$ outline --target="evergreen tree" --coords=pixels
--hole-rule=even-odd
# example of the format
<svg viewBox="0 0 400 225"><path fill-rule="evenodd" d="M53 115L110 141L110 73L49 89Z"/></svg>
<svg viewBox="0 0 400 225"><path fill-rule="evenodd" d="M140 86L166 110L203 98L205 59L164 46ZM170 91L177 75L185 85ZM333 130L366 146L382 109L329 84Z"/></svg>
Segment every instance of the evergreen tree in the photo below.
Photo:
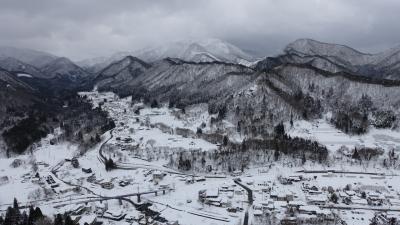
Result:
<svg viewBox="0 0 400 225"><path fill-rule="evenodd" d="M61 214L57 214L55 217L54 221L54 225L63 225L64 224L63 219Z"/></svg>
<svg viewBox="0 0 400 225"><path fill-rule="evenodd" d="M63 224L68 225L75 225L70 216L68 214L65 218L65 223Z"/></svg>
<svg viewBox="0 0 400 225"><path fill-rule="evenodd" d="M22 215L21 216L21 225L29 225L29 218L27 213L25 212L27 211L23 211Z"/></svg>
<svg viewBox="0 0 400 225"><path fill-rule="evenodd" d="M18 202L16 198L14 198L13 207L15 209L19 209L19 207Z"/></svg>
<svg viewBox="0 0 400 225"><path fill-rule="evenodd" d="M274 153L274 160L277 161L278 161L280 155L279 151L275 150Z"/></svg>
<svg viewBox="0 0 400 225"><path fill-rule="evenodd" d="M293 116L291 113L290 120L290 124L291 128L293 128L293 124L294 126L293 121Z"/></svg>
<svg viewBox="0 0 400 225"><path fill-rule="evenodd" d="M280 137L284 136L285 132L285 129L283 124L282 122L280 123L276 126L275 125L274 131L276 136Z"/></svg>
<svg viewBox="0 0 400 225"><path fill-rule="evenodd" d="M32 205L31 207L30 205L29 210L28 221L28 225L33 225L34 221L33 215L34 217L34 211L35 211Z"/></svg>
<svg viewBox="0 0 400 225"><path fill-rule="evenodd" d="M151 104L151 108L158 108L159 106L157 100L154 99Z"/></svg>
<svg viewBox="0 0 400 225"><path fill-rule="evenodd" d="M303 151L302 158L302 164L303 166L306 162L306 156L304 152Z"/></svg>
<svg viewBox="0 0 400 225"><path fill-rule="evenodd" d="M336 193L332 193L331 197L330 198L332 202L336 204L338 201L338 195L337 197Z"/></svg>
<svg viewBox="0 0 400 225"><path fill-rule="evenodd" d="M4 225L14 225L16 224L14 220L15 216L15 215L14 211L12 207L8 207L6 213L4 221Z"/></svg>
<svg viewBox="0 0 400 225"><path fill-rule="evenodd" d="M110 159L106 159L105 163L105 167L106 171L109 171L115 168L116 165L115 164L113 160L111 159L113 158L108 158Z"/></svg>
<svg viewBox="0 0 400 225"><path fill-rule="evenodd" d="M357 160L361 160L360 156L357 150L358 149L354 149L354 151L352 157L352 158Z"/></svg>
<svg viewBox="0 0 400 225"><path fill-rule="evenodd" d="M34 218L33 216L34 220L36 220L40 218L44 217L44 215L42 213L41 209L38 207L36 207L34 211Z"/></svg>
<svg viewBox="0 0 400 225"><path fill-rule="evenodd" d="M223 146L227 146L228 142L229 141L227 136L224 136L223 139Z"/></svg>

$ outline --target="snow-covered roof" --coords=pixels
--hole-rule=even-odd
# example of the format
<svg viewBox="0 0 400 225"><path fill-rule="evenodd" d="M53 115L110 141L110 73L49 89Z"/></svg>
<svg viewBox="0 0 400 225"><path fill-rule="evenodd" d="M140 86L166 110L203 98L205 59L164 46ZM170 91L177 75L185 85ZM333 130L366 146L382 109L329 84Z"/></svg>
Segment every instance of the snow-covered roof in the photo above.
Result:
<svg viewBox="0 0 400 225"><path fill-rule="evenodd" d="M320 210L321 209L317 206L311 205L303 205L305 206L300 206L299 210L303 211L312 212L316 212Z"/></svg>
<svg viewBox="0 0 400 225"><path fill-rule="evenodd" d="M83 224L87 223L89 224L94 223L92 222L96 220L96 216L94 215L84 215L84 217L83 215L79 221L79 224L81 225L85 225Z"/></svg>

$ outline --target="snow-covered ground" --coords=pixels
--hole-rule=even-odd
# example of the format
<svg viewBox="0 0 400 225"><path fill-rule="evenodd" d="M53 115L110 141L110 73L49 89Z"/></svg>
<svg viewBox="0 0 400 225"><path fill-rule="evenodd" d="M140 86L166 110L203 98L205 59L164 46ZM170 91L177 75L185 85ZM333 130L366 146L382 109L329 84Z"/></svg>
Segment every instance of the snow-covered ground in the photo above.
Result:
<svg viewBox="0 0 400 225"><path fill-rule="evenodd" d="M144 214L135 208L128 200L138 203L138 192L141 202L152 203L151 209L170 222L176 221L184 225L195 225L242 224L247 211L249 216L249 224L266 224L266 221L278 221L289 218L291 205L299 204L300 208L293 211L298 218L321 222L321 218L343 219L347 224L368 225L377 210L392 210L396 214L400 208L400 179L397 169L383 169L380 162L365 166L346 161L336 161L330 165L323 165L308 161L301 167L294 167L289 159L284 158L274 163L240 172L213 177L209 174L187 174L165 167L169 153L197 149L204 151L216 151L219 146L195 137L198 126L205 132L213 130L209 125L210 116L203 104L186 109L185 116L168 107L150 108L140 104L132 104L130 98L119 99L114 93L81 92L93 101L94 107L100 106L115 120L116 128L102 135L100 143L80 156L78 146L62 142L51 145L49 141L59 134L58 130L41 141L32 152L8 159L0 157L0 210L4 211L12 202L15 196L22 205L34 204L41 207L43 212L49 215L84 209L81 213L85 218L95 215L106 224L130 224L131 219L138 220ZM327 146L332 154L343 145L349 148L359 145L389 149L400 145L399 133L389 130L371 129L368 134L360 136L349 136L339 131L322 119L313 122L295 121L293 128L286 124L286 130L290 136L299 136L315 140ZM116 161L118 168L107 172L101 155L107 159L111 158ZM368 205L366 199L376 198L383 200L379 205ZM113 215L116 217L126 215L121 221L113 221L100 217ZM249 203L247 191L238 184L244 185L252 192L254 203ZM187 129L188 135L180 135L175 132L177 128ZM73 157L77 157L79 165L76 169L70 161ZM337 205L330 201L333 191L338 197ZM19 164L17 158L22 164L13 169L10 164ZM168 150L165 157L163 150ZM327 225L333 221L326 220ZM364 191L366 196L362 197Z"/></svg>
<svg viewBox="0 0 400 225"><path fill-rule="evenodd" d="M19 77L23 77L32 78L32 75L25 73L18 73L17 76Z"/></svg>
<svg viewBox="0 0 400 225"><path fill-rule="evenodd" d="M332 125L328 123L324 118L311 122L303 120L293 122L293 127L286 123L287 133L291 136L296 136L317 141L326 146L329 150L334 151L338 150L341 146L345 146L351 149L357 146L374 147L378 147L386 149L399 148L400 144L400 132L394 131L390 129L377 129L370 126L369 132L363 135L348 135L337 129Z"/></svg>

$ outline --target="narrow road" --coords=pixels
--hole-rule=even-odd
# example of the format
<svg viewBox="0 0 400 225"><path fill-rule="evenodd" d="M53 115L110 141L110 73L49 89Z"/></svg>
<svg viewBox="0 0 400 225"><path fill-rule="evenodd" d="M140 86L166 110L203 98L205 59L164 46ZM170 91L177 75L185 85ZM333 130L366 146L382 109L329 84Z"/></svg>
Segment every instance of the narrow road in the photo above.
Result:
<svg viewBox="0 0 400 225"><path fill-rule="evenodd" d="M106 159L107 160L103 153L103 148L105 144L113 138L113 133L114 129L111 129L110 132L110 136L106 141L102 143L99 149L99 156L100 156L99 160L103 163L105 163Z"/></svg>
<svg viewBox="0 0 400 225"><path fill-rule="evenodd" d="M358 172L348 171L330 170L300 170L295 172L302 173L329 173L346 174L353 174L368 175L385 176L399 176L397 175L388 175L383 173L365 172Z"/></svg>
<svg viewBox="0 0 400 225"><path fill-rule="evenodd" d="M253 198L253 194L252 190L245 185L238 181L239 180L234 179L234 183L235 183L240 186L247 191L248 197L248 202L249 204L246 210L245 215L243 221L243 225L248 225L249 223L249 217L248 212L252 205L254 200Z"/></svg>
<svg viewBox="0 0 400 225"><path fill-rule="evenodd" d="M214 215L207 213L202 212L200 211L196 212L188 210L180 209L179 209L168 204L166 204L158 202L151 200L147 200L150 202L154 204L157 204L165 206L168 208L181 212L187 213L193 215L205 218L218 221L226 222L230 222L229 218L221 216Z"/></svg>
<svg viewBox="0 0 400 225"><path fill-rule="evenodd" d="M337 205L339 206L333 205L335 206L321 206L322 208L333 209L353 210L365 210L382 211L386 212L389 211L396 212L400 212L400 208L398 207L394 208L394 207L387 208L381 207L369 207L353 206L349 206Z"/></svg>

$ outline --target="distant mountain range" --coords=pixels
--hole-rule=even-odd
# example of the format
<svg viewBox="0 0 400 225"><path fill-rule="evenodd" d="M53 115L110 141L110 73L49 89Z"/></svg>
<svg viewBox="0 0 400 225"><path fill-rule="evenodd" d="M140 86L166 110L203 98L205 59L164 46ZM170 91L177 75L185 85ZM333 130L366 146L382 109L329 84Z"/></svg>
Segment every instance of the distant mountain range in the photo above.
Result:
<svg viewBox="0 0 400 225"><path fill-rule="evenodd" d="M142 49L135 51L120 52L115 54L110 57L101 57L84 60L77 63L79 65L92 71L97 72L104 68L111 63L122 59L127 56L133 56L150 63L167 58L178 58L186 61L199 62L208 62L217 61L242 64L243 65L251 65L258 58L227 42L217 39L205 39L203 40L188 40L170 43L159 46L155 46Z"/></svg>
<svg viewBox="0 0 400 225"><path fill-rule="evenodd" d="M337 72L341 71L351 73L357 75L370 77L380 79L389 79L396 80L400 79L400 46L375 54L369 54L360 52L347 46L335 44L330 44L308 39L300 39L290 44L284 49L284 53L278 57L269 58L258 64L259 68L268 67L273 63L294 63L309 64L321 69L333 72Z"/></svg>
<svg viewBox="0 0 400 225"><path fill-rule="evenodd" d="M58 57L49 53L34 50L30 49L26 49L11 47L0 47L0 58L7 58L7 57L16 59L20 61L31 65L39 68L49 63Z"/></svg>
<svg viewBox="0 0 400 225"><path fill-rule="evenodd" d="M0 48L0 67L2 72L1 83L4 87L2 91L9 101L15 93L16 102L24 102L22 96L37 96L38 100L45 96L87 90L95 86L101 91L113 91L124 96L131 95L137 98L152 99L167 102L172 106L182 107L198 103L208 103L210 113L224 114L237 127L247 135L256 136L267 132L278 123L293 118L315 119L327 114L332 115L332 123L347 132L361 133L365 131L365 124L371 124L380 127L400 127L400 48L395 48L376 54L366 54L343 45L324 43L309 39L300 39L288 45L280 55L259 60L236 47L220 40L211 39L204 41L192 41L178 42L168 45L140 50L135 52L119 53L109 58L90 59L83 62L75 63L66 58L24 49L12 51L8 48Z"/></svg>

